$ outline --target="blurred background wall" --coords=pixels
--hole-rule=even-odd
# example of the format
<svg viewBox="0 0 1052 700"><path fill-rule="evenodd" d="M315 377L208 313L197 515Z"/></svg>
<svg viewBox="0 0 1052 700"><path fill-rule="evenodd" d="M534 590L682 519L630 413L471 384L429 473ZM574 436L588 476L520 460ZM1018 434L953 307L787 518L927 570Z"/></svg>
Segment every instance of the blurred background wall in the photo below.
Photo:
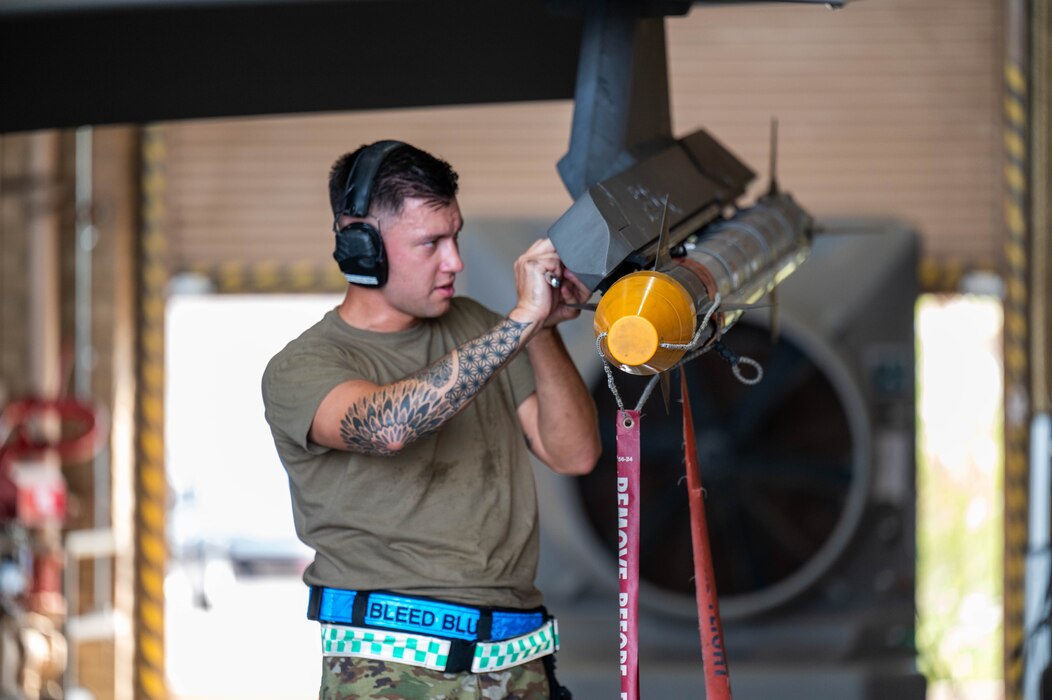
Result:
<svg viewBox="0 0 1052 700"><path fill-rule="evenodd" d="M132 398L147 380L133 373L142 354L143 305L163 303L168 276L191 270L219 291L261 292L338 290L342 283L331 261L331 222L325 188L328 167L339 154L376 139L395 137L417 144L451 161L461 174L461 205L468 220L553 221L571 203L554 170L568 143L572 103L560 101L159 122L149 125L148 140L141 125L97 127L93 132L93 200L92 357L82 369L90 374L90 395L112 418L107 492L114 528L122 545L114 572L114 608L131 616L132 516L137 468ZM921 234L920 283L930 291L957 290L964 273L997 269L1002 253L1002 108L1005 4L994 0L873 1L854 3L842 11L779 5L701 7L666 21L674 132L680 135L703 126L759 172L756 190L766 185L769 120L779 119L779 180L821 220L848 217L895 217ZM71 130L0 134L0 382L9 397L55 392L70 385L78 364L70 339L75 335L76 163L76 141ZM80 682L101 697L129 697L128 645L117 641L90 642L82 651ZM90 528L98 496L90 467L76 464L65 469L76 504L68 527ZM141 245L147 221L164 245L150 253L158 263L147 267ZM97 600L92 567L84 566L82 601ZM144 266L162 290L161 297L143 300ZM32 64L33 55L3 57Z"/></svg>

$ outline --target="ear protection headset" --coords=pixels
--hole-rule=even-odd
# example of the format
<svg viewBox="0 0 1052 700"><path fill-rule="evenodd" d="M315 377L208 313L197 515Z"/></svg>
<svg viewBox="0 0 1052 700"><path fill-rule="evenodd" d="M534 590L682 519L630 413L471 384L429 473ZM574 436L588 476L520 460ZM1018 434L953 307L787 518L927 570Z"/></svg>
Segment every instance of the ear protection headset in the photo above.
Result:
<svg viewBox="0 0 1052 700"><path fill-rule="evenodd" d="M391 140L383 140L366 147L359 155L350 169L344 189L341 211L337 214L333 225L336 241L333 256L348 282L362 286L380 288L386 283L388 270L383 241L378 229L365 221L354 222L341 229L339 225L340 218L345 215L362 219L368 215L371 193L377 173L386 157L396 150L405 146L403 142Z"/></svg>

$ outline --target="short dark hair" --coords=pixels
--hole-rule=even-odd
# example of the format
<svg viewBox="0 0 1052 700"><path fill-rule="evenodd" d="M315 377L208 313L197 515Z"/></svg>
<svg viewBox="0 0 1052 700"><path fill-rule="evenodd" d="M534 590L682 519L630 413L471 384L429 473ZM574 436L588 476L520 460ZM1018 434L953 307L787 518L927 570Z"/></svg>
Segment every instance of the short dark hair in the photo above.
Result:
<svg viewBox="0 0 1052 700"><path fill-rule="evenodd" d="M436 207L447 206L453 201L458 189L458 175L447 162L411 145L406 144L392 152L384 159L376 175L370 199L370 213L375 214L380 212L397 215L401 212L406 199L419 198ZM331 207L335 218L345 211L344 195L349 171L361 152L369 146L363 145L354 151L343 155L333 164L329 176L329 191Z"/></svg>

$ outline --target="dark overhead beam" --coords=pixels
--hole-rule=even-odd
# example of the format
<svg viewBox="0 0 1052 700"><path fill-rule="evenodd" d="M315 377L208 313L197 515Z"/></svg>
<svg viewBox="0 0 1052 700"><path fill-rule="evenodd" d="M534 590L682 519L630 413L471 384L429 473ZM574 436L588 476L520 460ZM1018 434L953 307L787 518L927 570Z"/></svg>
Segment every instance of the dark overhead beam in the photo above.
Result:
<svg viewBox="0 0 1052 700"><path fill-rule="evenodd" d="M651 4L627 0L594 0L588 4L576 85L575 106L569 150L558 164L559 173L569 193L575 200L596 183L612 176L672 143L664 20L663 16L646 16Z"/></svg>
<svg viewBox="0 0 1052 700"><path fill-rule="evenodd" d="M0 132L95 124L140 122L228 116L391 108L573 98L581 31L581 18L551 15L542 0L461 0L445 2L423 0L355 0L347 2L260 2L160 4L89 11L0 13Z"/></svg>

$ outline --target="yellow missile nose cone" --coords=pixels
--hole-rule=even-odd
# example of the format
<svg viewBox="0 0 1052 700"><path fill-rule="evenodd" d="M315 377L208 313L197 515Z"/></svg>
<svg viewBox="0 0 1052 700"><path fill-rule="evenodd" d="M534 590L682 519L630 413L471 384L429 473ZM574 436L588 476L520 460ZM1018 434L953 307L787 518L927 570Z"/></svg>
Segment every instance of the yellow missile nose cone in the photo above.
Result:
<svg viewBox="0 0 1052 700"><path fill-rule="evenodd" d="M605 350L609 359L625 371L640 374L652 374L667 369L676 363L685 351L660 348L661 343L686 344L692 339L697 321L694 305L686 289L668 274L652 271L639 271L622 277L607 290L597 306L594 319L594 328L597 335L606 333Z"/></svg>
<svg viewBox="0 0 1052 700"><path fill-rule="evenodd" d="M623 316L614 321L609 330L607 340L607 346L611 355L621 364L635 366L644 364L651 360L659 348L659 339L658 332L650 321L641 316Z"/></svg>

